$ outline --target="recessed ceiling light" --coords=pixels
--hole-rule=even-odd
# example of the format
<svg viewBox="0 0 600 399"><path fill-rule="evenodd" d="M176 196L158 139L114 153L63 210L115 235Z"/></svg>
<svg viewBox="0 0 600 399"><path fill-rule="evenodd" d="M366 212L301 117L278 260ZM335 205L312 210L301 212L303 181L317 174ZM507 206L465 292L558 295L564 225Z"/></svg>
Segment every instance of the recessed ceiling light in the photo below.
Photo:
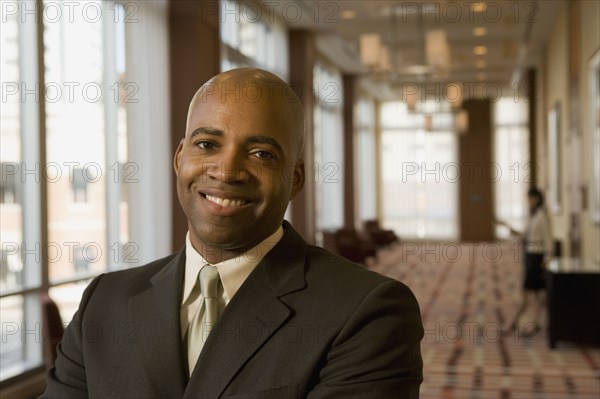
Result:
<svg viewBox="0 0 600 399"><path fill-rule="evenodd" d="M474 36L478 36L479 37L484 36L487 34L487 30L486 27L480 26L481 27L477 27L473 28L473 32L472 30Z"/></svg>
<svg viewBox="0 0 600 399"><path fill-rule="evenodd" d="M342 19L354 19L356 15L356 12L353 10L343 10L340 15L341 15Z"/></svg>
<svg viewBox="0 0 600 399"><path fill-rule="evenodd" d="M484 68L488 65L487 64L486 60L477 60L476 63L476 67L479 68Z"/></svg>
<svg viewBox="0 0 600 399"><path fill-rule="evenodd" d="M477 3L473 3L471 7L472 7L473 12L483 12L485 9L485 3L483 2L475 2Z"/></svg>
<svg viewBox="0 0 600 399"><path fill-rule="evenodd" d="M485 55L487 52L487 47L485 46L478 46L474 47L473 51L475 55Z"/></svg>

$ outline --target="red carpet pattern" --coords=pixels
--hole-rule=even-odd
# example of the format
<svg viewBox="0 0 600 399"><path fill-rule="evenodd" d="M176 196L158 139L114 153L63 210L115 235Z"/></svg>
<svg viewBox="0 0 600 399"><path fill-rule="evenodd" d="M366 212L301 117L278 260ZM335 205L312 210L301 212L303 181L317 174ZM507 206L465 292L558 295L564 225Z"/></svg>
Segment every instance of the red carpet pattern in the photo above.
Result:
<svg viewBox="0 0 600 399"><path fill-rule="evenodd" d="M489 398L512 399L600 399L600 349L560 342L555 350L549 349L544 328L535 337L525 338L522 333L531 326L532 314L525 315L516 331L501 336L502 329L514 315L520 303L521 289L521 259L519 246L513 243L405 243L379 253L378 261L368 267L405 283L413 290L420 304L425 331L422 349L424 364L424 382L421 388L421 399L485 399Z"/></svg>

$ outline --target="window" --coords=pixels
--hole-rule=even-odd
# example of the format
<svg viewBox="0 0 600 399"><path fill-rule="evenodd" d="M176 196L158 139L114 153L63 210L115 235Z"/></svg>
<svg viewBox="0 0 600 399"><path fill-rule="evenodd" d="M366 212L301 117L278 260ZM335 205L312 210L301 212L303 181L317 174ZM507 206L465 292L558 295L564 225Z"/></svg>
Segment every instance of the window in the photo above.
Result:
<svg viewBox="0 0 600 399"><path fill-rule="evenodd" d="M266 9L260 9L258 3L249 3L238 1L226 0L220 3L221 9L221 17L222 63L221 67L223 71L242 66L254 66L268 70L276 74L285 80L288 73L288 54L287 31L283 23L271 12Z"/></svg>
<svg viewBox="0 0 600 399"><path fill-rule="evenodd" d="M383 223L386 228L390 228L403 237L423 239L455 239L458 234L457 199L458 193L457 136L451 129L452 119L441 114L433 116L433 132L426 132L424 128L425 115L409 113L404 102L387 102L382 104L380 114L382 126L382 201Z"/></svg>
<svg viewBox="0 0 600 399"><path fill-rule="evenodd" d="M87 202L87 180L85 176L86 170L83 168L74 168L73 173L71 177L73 197L73 202L79 203L83 203Z"/></svg>
<svg viewBox="0 0 600 399"><path fill-rule="evenodd" d="M122 178L112 179L127 162L127 93L125 51L125 7L117 2L87 1L84 14L81 7L71 4L68 11L61 2L16 2L16 13L3 13L0 60L3 96L1 140L2 170L0 211L2 235L0 271L0 310L2 321L0 380L5 380L42 365L42 354L40 293L48 291L59 307L64 321L68 322L75 311L83 290L92 277L115 266L110 248L124 248L128 235L128 205L121 197ZM36 19L34 11L41 3L45 8L42 18ZM39 119L45 120L45 136L41 137ZM116 234L109 232L110 223L119 226ZM43 31L43 43L37 41L38 29ZM39 81L38 70L43 72L43 89ZM41 208L46 209L47 221L42 218ZM110 247L109 241L114 239L118 246ZM42 240L44 228L47 232L47 241ZM39 54L43 59L43 65L38 64ZM47 195L41 195L44 187Z"/></svg>
<svg viewBox="0 0 600 399"><path fill-rule="evenodd" d="M355 107L356 122L355 123L356 128L355 151L355 157L358 161L357 176L358 210L358 216L357 221L371 220L377 218L377 187L376 176L377 172L376 163L375 112L375 106L374 101L368 98L361 97Z"/></svg>
<svg viewBox="0 0 600 399"><path fill-rule="evenodd" d="M343 140L342 109L343 89L341 76L339 72L327 66L321 62L317 62L314 68L314 84L313 89L315 93L314 124L314 164L311 170L307 171L309 176L313 173L315 180L316 214L317 230L323 230L337 229L344 224L343 216L344 196L343 183Z"/></svg>
<svg viewBox="0 0 600 399"><path fill-rule="evenodd" d="M495 161L502 172L499 177L499 181L495 183L495 215L497 219L505 222L518 231L524 230L528 213L527 196L527 191L531 182L531 173L535 165L529 162L529 138L527 104L522 102L517 102L512 98L502 98L494 104L494 122L495 126L494 141L495 145L494 154ZM499 238L509 238L510 232L506 226L497 225L495 235Z"/></svg>
<svg viewBox="0 0 600 399"><path fill-rule="evenodd" d="M0 204L1 249L0 298L0 310L2 343L0 347L0 381L26 370L40 365L42 360L41 346L35 342L40 318L40 310L37 289L41 287L40 252L41 235L40 202L39 128L37 116L39 94L36 62L36 25L33 17L22 19L17 14L3 13L0 36L0 72L2 89L1 124L1 143L3 200Z"/></svg>
<svg viewBox="0 0 600 399"><path fill-rule="evenodd" d="M125 10L123 6L92 1L84 17L62 18L56 22L44 18L44 56L46 85L54 90L47 95L46 114L46 161L55 167L57 173L47 186L48 200L48 243L54 250L49 258L49 281L53 283L82 278L105 271L114 262L110 262L107 222L113 216L107 213L112 210L107 203L107 198L120 188L115 178L121 162L126 161L126 103L129 87L125 81L126 72L124 19L119 16ZM111 16L111 21L95 21L89 8ZM77 259L82 253L87 262L84 267L81 259L78 263L81 267L72 268L73 258ZM127 237L127 231L120 229L119 237ZM74 87L69 94L65 88ZM128 216L117 214L116 219ZM64 196L72 195L72 202Z"/></svg>
<svg viewBox="0 0 600 399"><path fill-rule="evenodd" d="M13 163L3 162L0 164L1 170L0 193L0 203L11 204L18 203L17 192L17 186L18 188L16 172L19 164Z"/></svg>
<svg viewBox="0 0 600 399"><path fill-rule="evenodd" d="M88 257L85 252L84 254L85 248L81 246L76 246L74 252L74 271L76 274L81 273L87 273L89 270L89 264Z"/></svg>

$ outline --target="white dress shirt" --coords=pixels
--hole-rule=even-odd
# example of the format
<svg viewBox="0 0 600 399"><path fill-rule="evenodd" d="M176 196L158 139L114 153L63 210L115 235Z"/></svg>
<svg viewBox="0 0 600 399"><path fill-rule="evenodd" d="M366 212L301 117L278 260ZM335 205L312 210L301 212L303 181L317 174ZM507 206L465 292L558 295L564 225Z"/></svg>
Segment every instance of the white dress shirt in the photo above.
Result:
<svg viewBox="0 0 600 399"><path fill-rule="evenodd" d="M549 260L553 252L553 242L550 224L544 208L539 208L530 218L526 227L525 236L526 248L526 252L531 253L544 254L545 260Z"/></svg>
<svg viewBox="0 0 600 399"><path fill-rule="evenodd" d="M219 305L219 315L239 289L246 279L269 251L283 238L283 228L279 227L277 231L256 246L239 256L213 265L218 269L220 280L218 289ZM208 263L195 249L191 243L188 232L186 236L186 256L184 284L180 310L180 321L182 340L185 336L189 325L192 320L201 300L199 287L196 283L200 269Z"/></svg>

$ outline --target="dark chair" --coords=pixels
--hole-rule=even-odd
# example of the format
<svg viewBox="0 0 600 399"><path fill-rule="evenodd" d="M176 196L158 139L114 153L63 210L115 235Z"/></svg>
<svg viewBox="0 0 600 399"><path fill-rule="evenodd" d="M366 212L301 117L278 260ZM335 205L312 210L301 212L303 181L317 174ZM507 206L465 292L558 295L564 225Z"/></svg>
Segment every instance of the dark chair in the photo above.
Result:
<svg viewBox="0 0 600 399"><path fill-rule="evenodd" d="M353 228L341 228L334 232L330 231L323 231L323 247L330 251L348 259L354 262L363 264L368 257L376 257L376 248L369 242L361 238Z"/></svg>
<svg viewBox="0 0 600 399"><path fill-rule="evenodd" d="M333 253L338 254L339 254L339 249L337 243L337 235L336 231L326 230L328 231L322 231L322 247Z"/></svg>
<svg viewBox="0 0 600 399"><path fill-rule="evenodd" d="M395 234L393 230L389 230L381 229L377 220L373 219L374 220L364 220L363 225L364 233L368 240L378 249L400 241L396 234Z"/></svg>
<svg viewBox="0 0 600 399"><path fill-rule="evenodd" d="M53 367L57 356L57 345L61 340L64 332L64 328L58 307L54 301L46 294L42 294L41 297L42 310L43 328L43 341L44 361L47 370Z"/></svg>

